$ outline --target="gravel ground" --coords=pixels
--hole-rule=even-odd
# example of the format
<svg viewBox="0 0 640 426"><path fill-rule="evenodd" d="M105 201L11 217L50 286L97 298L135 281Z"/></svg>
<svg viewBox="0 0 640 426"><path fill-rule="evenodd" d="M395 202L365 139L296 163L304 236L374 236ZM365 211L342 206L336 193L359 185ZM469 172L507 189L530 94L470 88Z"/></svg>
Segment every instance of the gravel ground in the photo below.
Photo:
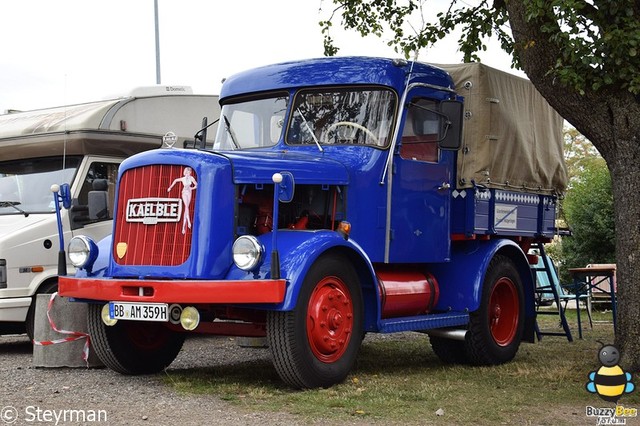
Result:
<svg viewBox="0 0 640 426"><path fill-rule="evenodd" d="M106 413L107 420L100 423L112 425L255 425L300 425L309 423L288 413L250 412L210 395L181 395L163 382L162 375L142 376L124 376L105 368L37 368L33 367L32 346L26 335L15 336L0 336L0 411L0 426L13 420L12 425L78 424L77 419L69 416L65 422L60 416L56 423L55 415L62 416L64 410L82 410L86 416L103 409ZM270 358L268 349L241 348L232 339L216 337L198 337L187 340L182 351L168 369L184 369L237 363L258 357Z"/></svg>

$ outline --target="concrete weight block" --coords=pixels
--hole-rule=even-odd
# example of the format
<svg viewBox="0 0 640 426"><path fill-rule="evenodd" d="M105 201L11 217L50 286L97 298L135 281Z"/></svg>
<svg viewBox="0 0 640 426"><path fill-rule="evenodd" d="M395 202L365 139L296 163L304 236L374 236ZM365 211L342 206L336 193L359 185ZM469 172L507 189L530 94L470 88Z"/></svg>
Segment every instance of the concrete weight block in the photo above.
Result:
<svg viewBox="0 0 640 426"><path fill-rule="evenodd" d="M89 346L89 356L87 362L83 358L83 352L87 339L83 338L71 341L64 340L74 338L73 334L60 333L54 330L47 316L48 309L51 321L57 330L87 334L87 304L71 302L66 298L56 295L50 310L48 306L51 298L50 294L36 295L36 303L34 325L34 341L41 343L33 345L33 363L35 367L103 367L102 363Z"/></svg>

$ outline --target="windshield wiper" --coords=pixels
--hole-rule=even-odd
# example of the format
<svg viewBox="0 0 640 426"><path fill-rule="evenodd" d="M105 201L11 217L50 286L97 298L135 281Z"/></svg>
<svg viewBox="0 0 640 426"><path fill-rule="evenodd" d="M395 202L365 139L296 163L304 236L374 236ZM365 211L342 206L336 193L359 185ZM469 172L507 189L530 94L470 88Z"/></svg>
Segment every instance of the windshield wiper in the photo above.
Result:
<svg viewBox="0 0 640 426"><path fill-rule="evenodd" d="M22 203L15 201L0 201L0 208L12 207L13 208L22 214L26 217L28 217L29 213L16 206Z"/></svg>
<svg viewBox="0 0 640 426"><path fill-rule="evenodd" d="M320 152L323 152L323 149L318 140L316 136L314 131L311 128L302 112L301 112L299 108L295 109L301 117L307 129L311 135L314 141Z"/></svg>
<svg viewBox="0 0 640 426"><path fill-rule="evenodd" d="M229 121L225 114L224 116L223 114L223 119L225 124L225 128L226 130L229 134L234 146L235 146L235 149L241 149L241 148L237 141L234 133L232 129Z"/></svg>

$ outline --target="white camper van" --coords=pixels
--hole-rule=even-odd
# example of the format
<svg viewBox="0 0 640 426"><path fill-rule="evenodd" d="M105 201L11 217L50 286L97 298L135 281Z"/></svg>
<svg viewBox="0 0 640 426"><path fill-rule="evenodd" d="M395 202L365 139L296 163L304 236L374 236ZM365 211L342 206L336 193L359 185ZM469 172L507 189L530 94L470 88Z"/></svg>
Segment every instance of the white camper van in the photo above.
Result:
<svg viewBox="0 0 640 426"><path fill-rule="evenodd" d="M177 137L176 147L196 142L194 136L202 126L204 116L211 123L218 118L220 110L217 95L194 95L188 86L155 86L133 90L128 97L61 107L0 115L0 334L26 331L33 338L34 296L39 293L52 293L57 287L59 241L51 184L69 182L73 207L62 212L65 243L74 235L87 235L98 241L111 232L113 199L118 166L127 157L141 151L161 147L163 135L172 131ZM69 263L68 272L73 273L73 267ZM215 127L208 134L215 135Z"/></svg>

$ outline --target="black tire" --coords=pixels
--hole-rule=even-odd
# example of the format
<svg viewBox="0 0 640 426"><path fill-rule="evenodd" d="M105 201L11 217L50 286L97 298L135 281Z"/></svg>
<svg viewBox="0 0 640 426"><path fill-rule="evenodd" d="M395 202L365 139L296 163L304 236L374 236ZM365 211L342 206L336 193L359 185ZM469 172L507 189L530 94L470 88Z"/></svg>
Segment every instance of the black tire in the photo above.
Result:
<svg viewBox="0 0 640 426"><path fill-rule="evenodd" d="M57 280L43 284L42 284L32 298L31 304L29 308L25 322L25 327L26 333L30 340L33 341L35 334L34 330L35 326L35 319L36 299L38 294L52 294L58 291L58 284Z"/></svg>
<svg viewBox="0 0 640 426"><path fill-rule="evenodd" d="M294 388L309 388L328 387L341 382L347 377L355 361L361 344L363 333L363 304L359 280L352 265L338 257L333 255L326 255L319 258L310 269L302 285L295 310L287 312L269 312L267 318L267 336L275 368L283 381Z"/></svg>
<svg viewBox="0 0 640 426"><path fill-rule="evenodd" d="M105 365L111 369L122 374L133 375L158 373L171 364L180 351L185 339L185 334L171 330L164 323L131 321L119 321L113 326L106 326L101 319L102 304L89 304L87 316L88 329L91 341L91 348Z"/></svg>
<svg viewBox="0 0 640 426"><path fill-rule="evenodd" d="M430 343L434 352L443 363L448 364L467 364L469 361L466 352L465 342L461 340L457 340L434 336L429 336Z"/></svg>
<svg viewBox="0 0 640 426"><path fill-rule="evenodd" d="M515 265L511 259L502 255L496 255L492 260L487 270L483 284L481 304L478 310L470 314L469 328L466 339L466 352L470 362L475 365L495 365L505 363L513 359L518 350L522 337L524 326L524 297L522 281Z"/></svg>

